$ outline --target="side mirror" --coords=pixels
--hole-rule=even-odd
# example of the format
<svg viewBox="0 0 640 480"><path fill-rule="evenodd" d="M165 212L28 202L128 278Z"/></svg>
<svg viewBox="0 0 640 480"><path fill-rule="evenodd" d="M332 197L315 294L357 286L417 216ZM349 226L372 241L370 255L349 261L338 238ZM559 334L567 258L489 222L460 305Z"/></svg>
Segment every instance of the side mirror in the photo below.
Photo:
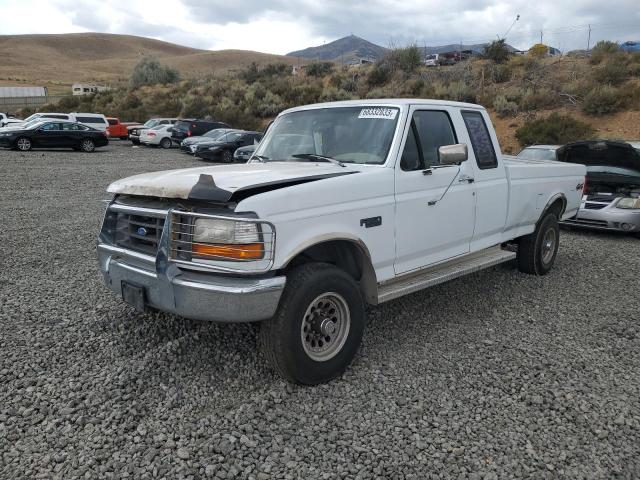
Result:
<svg viewBox="0 0 640 480"><path fill-rule="evenodd" d="M442 146L438 149L440 165L456 165L462 163L468 159L468 148L466 144L454 144L450 145Z"/></svg>

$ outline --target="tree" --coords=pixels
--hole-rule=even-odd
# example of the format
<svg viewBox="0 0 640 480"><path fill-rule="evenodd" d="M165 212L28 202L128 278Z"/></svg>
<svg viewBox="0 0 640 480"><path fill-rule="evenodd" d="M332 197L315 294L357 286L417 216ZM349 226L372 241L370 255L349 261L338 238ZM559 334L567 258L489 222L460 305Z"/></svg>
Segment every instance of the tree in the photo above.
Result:
<svg viewBox="0 0 640 480"><path fill-rule="evenodd" d="M145 85L166 84L179 82L180 77L178 71L162 64L157 60L151 57L144 57L135 65L131 78L131 85L135 88Z"/></svg>
<svg viewBox="0 0 640 480"><path fill-rule="evenodd" d="M498 64L506 62L510 56L510 52L505 42L505 39L501 39L492 42L488 45L484 47L484 56Z"/></svg>

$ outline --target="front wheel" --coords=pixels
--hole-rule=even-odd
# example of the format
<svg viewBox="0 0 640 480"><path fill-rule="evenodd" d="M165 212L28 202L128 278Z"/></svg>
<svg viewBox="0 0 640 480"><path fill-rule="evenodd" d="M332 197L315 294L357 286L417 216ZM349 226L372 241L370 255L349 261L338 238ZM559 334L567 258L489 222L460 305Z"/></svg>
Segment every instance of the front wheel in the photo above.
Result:
<svg viewBox="0 0 640 480"><path fill-rule="evenodd" d="M27 151L31 150L32 146L32 144L31 140L27 138L22 137L16 140L16 148L21 151Z"/></svg>
<svg viewBox="0 0 640 480"><path fill-rule="evenodd" d="M553 213L547 213L538 224L535 231L531 234L520 238L518 244L517 262L519 270L525 273L536 275L546 275L551 269L555 261L559 246L560 232L557 216Z"/></svg>
<svg viewBox="0 0 640 480"><path fill-rule="evenodd" d="M83 152L90 153L94 151L95 149L95 145L93 141L89 139L86 139L81 142L80 148Z"/></svg>
<svg viewBox="0 0 640 480"><path fill-rule="evenodd" d="M168 149L172 146L172 142L169 138L165 138L161 140L160 145L163 149Z"/></svg>
<svg viewBox="0 0 640 480"><path fill-rule="evenodd" d="M275 316L261 324L259 342L262 353L276 372L289 381L300 384L314 385L326 382L342 374L354 357L361 343L365 321L365 310L363 300L355 280L342 270L327 264L305 264L291 271L287 278L287 284Z"/></svg>
<svg viewBox="0 0 640 480"><path fill-rule="evenodd" d="M226 149L223 153L222 158L223 162L226 163L231 163L233 160L233 155L231 151L227 150Z"/></svg>

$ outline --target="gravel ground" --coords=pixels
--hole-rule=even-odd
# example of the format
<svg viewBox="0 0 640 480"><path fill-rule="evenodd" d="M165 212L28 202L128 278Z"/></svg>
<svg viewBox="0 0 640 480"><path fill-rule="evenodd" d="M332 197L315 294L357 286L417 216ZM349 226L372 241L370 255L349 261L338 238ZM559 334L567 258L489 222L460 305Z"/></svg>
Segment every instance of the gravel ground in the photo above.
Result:
<svg viewBox="0 0 640 480"><path fill-rule="evenodd" d="M364 344L352 367L339 380L313 389L283 383L264 366L257 355L255 325L221 325L186 321L162 314L138 314L102 287L95 256L95 238L100 224L105 188L110 181L130 174L200 164L179 152L132 147L116 141L98 153L0 151L0 303L0 477L5 478L385 478L463 478L488 480L502 478L636 478L640 476L640 302L639 298L640 240L616 235L564 231L556 268L545 278L525 276L508 264L370 309Z"/></svg>

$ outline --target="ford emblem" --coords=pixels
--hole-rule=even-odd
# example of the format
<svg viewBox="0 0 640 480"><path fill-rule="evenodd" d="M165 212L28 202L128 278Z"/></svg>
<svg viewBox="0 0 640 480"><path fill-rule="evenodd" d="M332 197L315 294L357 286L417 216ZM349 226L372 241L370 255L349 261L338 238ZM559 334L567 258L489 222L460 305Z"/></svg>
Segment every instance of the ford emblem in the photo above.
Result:
<svg viewBox="0 0 640 480"><path fill-rule="evenodd" d="M139 227L137 230L137 234L141 236L146 236L148 232L146 228L142 227Z"/></svg>

